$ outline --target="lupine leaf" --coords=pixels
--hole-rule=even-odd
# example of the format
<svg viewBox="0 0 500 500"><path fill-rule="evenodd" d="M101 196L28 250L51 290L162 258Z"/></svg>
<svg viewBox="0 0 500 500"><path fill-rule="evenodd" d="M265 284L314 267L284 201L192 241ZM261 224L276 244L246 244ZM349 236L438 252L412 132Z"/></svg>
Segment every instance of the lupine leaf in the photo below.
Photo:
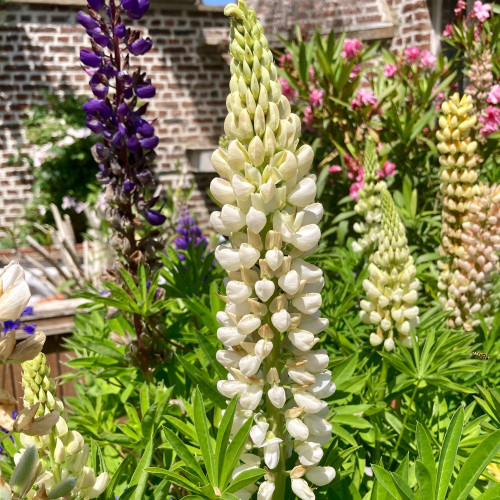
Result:
<svg viewBox="0 0 500 500"><path fill-rule="evenodd" d="M434 489L431 474L426 466L421 462L417 460L415 463L415 472L422 500L433 499L434 497Z"/></svg>
<svg viewBox="0 0 500 500"><path fill-rule="evenodd" d="M230 437L231 430L237 403L237 398L236 396L229 404L220 422L217 434L215 454L217 486L221 486L221 479L226 452Z"/></svg>
<svg viewBox="0 0 500 500"><path fill-rule="evenodd" d="M372 464L372 469L376 477L380 484L393 498L397 500L401 500L401 496L398 491L395 484L393 477L390 472L387 471L383 468L377 465Z"/></svg>
<svg viewBox="0 0 500 500"><path fill-rule="evenodd" d="M204 404L201 394L198 388L196 388L194 396L193 405L194 417L193 419L198 440L198 441L208 475L212 484L216 484L217 480L215 473L216 468L212 443L212 438L209 431Z"/></svg>
<svg viewBox="0 0 500 500"><path fill-rule="evenodd" d="M263 477L266 471L263 469L258 468L246 470L240 473L229 485L224 492L230 493L234 493L244 488L249 485L254 483L262 477Z"/></svg>
<svg viewBox="0 0 500 500"><path fill-rule="evenodd" d="M434 457L431 444L427 433L424 427L417 421L416 437L417 447L419 455L420 460L430 474L432 489L434 491L436 484L436 470Z"/></svg>
<svg viewBox="0 0 500 500"><path fill-rule="evenodd" d="M145 470L149 473L160 476L164 477L172 483L182 487L189 491L197 493L201 493L200 489L190 481L183 476L175 472L170 471L162 468L154 467L149 467ZM182 471L182 467L180 470Z"/></svg>

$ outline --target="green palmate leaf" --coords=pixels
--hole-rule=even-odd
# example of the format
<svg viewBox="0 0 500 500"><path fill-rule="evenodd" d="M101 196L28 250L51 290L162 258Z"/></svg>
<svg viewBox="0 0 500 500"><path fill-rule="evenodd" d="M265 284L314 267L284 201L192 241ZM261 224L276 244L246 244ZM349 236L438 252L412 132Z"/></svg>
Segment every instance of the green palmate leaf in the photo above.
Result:
<svg viewBox="0 0 500 500"><path fill-rule="evenodd" d="M174 451L181 459L199 478L202 484L204 485L208 484L208 480L203 472L196 459L187 447L179 437L166 427L164 427L163 431L165 434L166 438Z"/></svg>
<svg viewBox="0 0 500 500"><path fill-rule="evenodd" d="M372 469L379 484L389 493L391 497L397 500L401 500L401 496L399 493L391 473L387 471L381 467L377 465L372 464Z"/></svg>
<svg viewBox="0 0 500 500"><path fill-rule="evenodd" d="M229 442L231 430L237 403L237 397L234 397L229 404L219 425L216 441L215 455L216 465L216 471L217 485L220 486L221 482L221 477L226 454L227 447Z"/></svg>
<svg viewBox="0 0 500 500"><path fill-rule="evenodd" d="M434 457L430 440L428 435L424 427L418 422L417 423L416 435L417 447L420 461L429 473L431 480L431 487L434 492L436 485L436 470Z"/></svg>
<svg viewBox="0 0 500 500"><path fill-rule="evenodd" d="M417 460L415 463L415 473L418 483L420 496L422 500L433 499L434 497L434 489L431 474L426 466L421 462Z"/></svg>
<svg viewBox="0 0 500 500"><path fill-rule="evenodd" d="M146 471L151 474L161 476L167 479L172 483L184 488L189 491L199 494L203 493L196 485L181 475L176 472L170 471L162 468L154 467L147 467ZM178 470L182 471L182 467Z"/></svg>
<svg viewBox="0 0 500 500"><path fill-rule="evenodd" d="M199 445L203 456L206 469L212 484L216 484L217 480L215 473L216 469L213 446L212 443L213 440L210 434L203 400L198 387L195 391L193 403L194 417L193 418Z"/></svg>
<svg viewBox="0 0 500 500"><path fill-rule="evenodd" d="M263 477L266 471L257 467L256 469L252 469L246 470L240 473L230 484L225 490L225 492L230 493L234 493L244 488L249 485L254 483L262 477Z"/></svg>
<svg viewBox="0 0 500 500"><path fill-rule="evenodd" d="M224 462L220 483L221 490L225 490L231 478L233 472L239 461L240 456L244 447L253 422L250 417L238 431L231 442L227 450Z"/></svg>
<svg viewBox="0 0 500 500"><path fill-rule="evenodd" d="M490 462L500 450L500 429L487 436L483 440L473 451L462 467L448 496L448 500L465 500L468 496L479 476Z"/></svg>
<svg viewBox="0 0 500 500"><path fill-rule="evenodd" d="M449 486L451 477L454 469L455 459L463 428L464 418L464 411L462 406L460 406L455 413L452 418L440 453L437 476L437 500L444 500L447 491Z"/></svg>

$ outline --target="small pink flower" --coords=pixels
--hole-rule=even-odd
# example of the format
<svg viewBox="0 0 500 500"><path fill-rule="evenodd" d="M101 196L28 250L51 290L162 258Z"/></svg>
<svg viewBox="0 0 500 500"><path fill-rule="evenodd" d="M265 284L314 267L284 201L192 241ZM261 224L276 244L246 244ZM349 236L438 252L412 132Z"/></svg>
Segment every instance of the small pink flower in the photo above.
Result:
<svg viewBox="0 0 500 500"><path fill-rule="evenodd" d="M480 121L485 125L480 131L481 134L486 137L492 133L497 131L500 123L500 108L492 106L488 106L484 111L482 115Z"/></svg>
<svg viewBox="0 0 500 500"><path fill-rule="evenodd" d="M377 100L376 97L373 92L365 90L366 89L360 89L357 94L356 98L366 105L371 104L377 104Z"/></svg>
<svg viewBox="0 0 500 500"><path fill-rule="evenodd" d="M490 17L490 13L491 7L489 4L484 4L480 1L476 1L474 2L473 11L473 15L481 22L483 22Z"/></svg>
<svg viewBox="0 0 500 500"><path fill-rule="evenodd" d="M287 62L291 62L292 60L291 54L287 53L280 56L279 61L280 68L281 67L283 67Z"/></svg>
<svg viewBox="0 0 500 500"><path fill-rule="evenodd" d="M362 48L362 43L357 39L352 39L346 38L344 42L343 49L341 55L343 58L352 59L359 53Z"/></svg>
<svg viewBox="0 0 500 500"><path fill-rule="evenodd" d="M350 104L352 109L355 109L362 106L362 103L356 98L352 100Z"/></svg>
<svg viewBox="0 0 500 500"><path fill-rule="evenodd" d="M304 110L304 114L303 121L307 126L309 126L313 123L314 119L314 115L311 106L307 106Z"/></svg>
<svg viewBox="0 0 500 500"><path fill-rule="evenodd" d="M386 64L384 67L384 76L388 78L392 78L396 73L398 68L397 65L391 64Z"/></svg>
<svg viewBox="0 0 500 500"><path fill-rule="evenodd" d="M412 47L406 48L404 52L405 56L411 61L414 62L419 58L420 54L420 50L418 47L414 46Z"/></svg>
<svg viewBox="0 0 500 500"><path fill-rule="evenodd" d="M331 173L336 173L342 171L342 167L338 165L335 165L328 167L328 171Z"/></svg>
<svg viewBox="0 0 500 500"><path fill-rule="evenodd" d="M351 80L357 77L360 70L360 65L354 65L352 70L349 76L349 80L350 78Z"/></svg>
<svg viewBox="0 0 500 500"><path fill-rule="evenodd" d="M365 186L363 181L358 181L360 182L355 182L350 186L349 190L349 194L357 203L358 201L358 191Z"/></svg>
<svg viewBox="0 0 500 500"><path fill-rule="evenodd" d="M309 67L309 78L312 79L315 77L315 72L314 67L315 66L311 65Z"/></svg>
<svg viewBox="0 0 500 500"><path fill-rule="evenodd" d="M289 101L293 101L294 99L298 97L298 91L290 85L290 84L285 78L281 77L279 77L279 81L281 85L282 89L282 93Z"/></svg>
<svg viewBox="0 0 500 500"><path fill-rule="evenodd" d="M443 32L443 37L450 38L452 37L453 29L453 27L451 23L450 23L446 25Z"/></svg>
<svg viewBox="0 0 500 500"><path fill-rule="evenodd" d="M387 177L393 175L395 175L394 174L396 170L396 166L394 163L387 161L384 164L383 168L384 176Z"/></svg>
<svg viewBox="0 0 500 500"><path fill-rule="evenodd" d="M435 67L436 61L438 59L427 50L423 50L421 54L421 61L424 66L431 68Z"/></svg>
<svg viewBox="0 0 500 500"><path fill-rule="evenodd" d="M500 102L500 85L496 83L492 88L487 99L488 102L494 104L499 104Z"/></svg>
<svg viewBox="0 0 500 500"><path fill-rule="evenodd" d="M458 15L466 8L466 1L462 0L458 0L457 4L454 10L455 14Z"/></svg>
<svg viewBox="0 0 500 500"><path fill-rule="evenodd" d="M309 98L309 102L312 107L317 107L322 106L323 102L324 92L323 90L313 89L310 94Z"/></svg>

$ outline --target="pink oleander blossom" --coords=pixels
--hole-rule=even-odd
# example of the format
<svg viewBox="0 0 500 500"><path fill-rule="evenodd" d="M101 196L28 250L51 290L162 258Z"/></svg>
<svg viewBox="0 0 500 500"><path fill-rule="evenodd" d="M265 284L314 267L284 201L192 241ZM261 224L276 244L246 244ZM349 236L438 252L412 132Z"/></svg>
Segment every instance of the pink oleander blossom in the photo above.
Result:
<svg viewBox="0 0 500 500"><path fill-rule="evenodd" d="M352 39L346 38L344 42L343 49L341 55L343 58L352 59L357 56L362 48L362 43L357 39Z"/></svg>
<svg viewBox="0 0 500 500"><path fill-rule="evenodd" d="M324 90L313 89L310 94L309 98L309 102L312 107L319 107L323 105Z"/></svg>
<svg viewBox="0 0 500 500"><path fill-rule="evenodd" d="M349 194L356 202L360 201L358 199L358 193L360 189L364 187L364 182L362 181L357 181L359 182L355 182L350 186L349 190Z"/></svg>
<svg viewBox="0 0 500 500"><path fill-rule="evenodd" d="M331 173L337 173L342 171L342 167L339 165L335 165L328 167L328 171Z"/></svg>
<svg viewBox="0 0 500 500"><path fill-rule="evenodd" d="M430 68L434 68L436 63L437 59L431 52L427 50L423 50L421 54L421 61L423 65Z"/></svg>
<svg viewBox="0 0 500 500"><path fill-rule="evenodd" d="M286 63L288 63L292 61L292 57L291 54L287 53L280 56L279 61L279 66L283 68L284 67Z"/></svg>
<svg viewBox="0 0 500 500"><path fill-rule="evenodd" d="M466 1L464 0L458 0L457 4L454 10L454 12L457 16L458 15L463 11L466 9Z"/></svg>
<svg viewBox="0 0 500 500"><path fill-rule="evenodd" d="M500 86L499 84L495 84L490 91L490 92L487 99L488 102L494 104L499 104L500 102Z"/></svg>
<svg viewBox="0 0 500 500"><path fill-rule="evenodd" d="M307 106L304 110L304 114L303 121L307 126L311 126L314 120L314 115L311 106Z"/></svg>
<svg viewBox="0 0 500 500"><path fill-rule="evenodd" d="M279 77L279 81L281 85L282 89L282 94L290 101L291 101L295 100L298 96L298 91L290 85L290 84L285 78L281 77Z"/></svg>
<svg viewBox="0 0 500 500"><path fill-rule="evenodd" d="M451 38L453 33L453 27L451 23L450 23L446 25L443 31L443 37L447 38Z"/></svg>
<svg viewBox="0 0 500 500"><path fill-rule="evenodd" d="M309 71L309 77L311 80L314 79L315 75L315 70L313 65L310 65L309 68L308 73Z"/></svg>
<svg viewBox="0 0 500 500"><path fill-rule="evenodd" d="M385 161L383 168L378 170L377 172L379 180L380 179L381 179L394 175L396 171L396 165L393 163L389 161Z"/></svg>
<svg viewBox="0 0 500 500"><path fill-rule="evenodd" d="M420 50L418 47L414 46L412 47L406 48L404 51L404 55L412 62L414 62L419 58L420 54Z"/></svg>
<svg viewBox="0 0 500 500"><path fill-rule="evenodd" d="M373 105L375 108L377 104L377 99L373 92L364 89L360 89L357 93L356 98L351 101L351 105L352 109L366 105Z"/></svg>
<svg viewBox="0 0 500 500"><path fill-rule="evenodd" d="M490 17L490 13L491 7L489 4L484 4L480 1L476 1L474 2L473 11L473 16L477 18L480 22L483 22Z"/></svg>
<svg viewBox="0 0 500 500"><path fill-rule="evenodd" d="M359 65L354 65L351 72L349 76L349 80L350 78L351 80L357 77L361 68L361 66Z"/></svg>
<svg viewBox="0 0 500 500"><path fill-rule="evenodd" d="M386 64L384 67L384 76L388 78L392 78L396 73L398 68L397 65L393 64Z"/></svg>
<svg viewBox="0 0 500 500"><path fill-rule="evenodd" d="M480 131L481 134L486 137L492 133L497 132L500 124L500 108L493 106L488 106L484 111L481 117L480 121L484 126Z"/></svg>

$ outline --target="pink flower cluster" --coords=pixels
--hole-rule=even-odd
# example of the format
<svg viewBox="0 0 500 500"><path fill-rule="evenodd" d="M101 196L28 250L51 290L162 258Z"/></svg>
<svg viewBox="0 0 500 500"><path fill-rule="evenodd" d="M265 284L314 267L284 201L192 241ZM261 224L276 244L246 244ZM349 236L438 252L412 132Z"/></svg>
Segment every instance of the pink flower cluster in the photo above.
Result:
<svg viewBox="0 0 500 500"><path fill-rule="evenodd" d="M378 176L378 180L394 175L396 171L396 166L393 162L385 161L383 168L378 170L377 172Z"/></svg>
<svg viewBox="0 0 500 500"><path fill-rule="evenodd" d="M282 90L282 94L291 102L292 102L297 98L299 94L297 90L291 86L289 82L284 78L283 77L279 77L278 79L281 85Z"/></svg>
<svg viewBox="0 0 500 500"><path fill-rule="evenodd" d="M343 49L341 53L341 56L350 60L358 55L362 48L362 43L357 39L352 39L346 38L344 42Z"/></svg>
<svg viewBox="0 0 500 500"><path fill-rule="evenodd" d="M310 126L311 126L314 120L314 115L311 106L307 106L304 110L304 114L303 121L305 125Z"/></svg>
<svg viewBox="0 0 500 500"><path fill-rule="evenodd" d="M309 102L312 107L318 107L322 106L323 102L324 92L323 90L313 89L310 93L309 98Z"/></svg>
<svg viewBox="0 0 500 500"><path fill-rule="evenodd" d="M500 107L497 106L500 104L500 84L496 84L491 88L486 102L491 103L483 112L480 118L480 123L484 126L480 129L480 133L487 138L490 134L498 131L500 123Z"/></svg>
<svg viewBox="0 0 500 500"><path fill-rule="evenodd" d="M351 108L354 109L367 105L372 105L373 108L376 108L378 104L375 94L371 91L366 90L361 88L357 93L356 97L351 102Z"/></svg>
<svg viewBox="0 0 500 500"><path fill-rule="evenodd" d="M436 63L436 58L429 50L424 50L420 51L419 47L414 46L405 49L404 54L407 59L411 62L416 62L420 59L421 64L426 67L433 68Z"/></svg>
<svg viewBox="0 0 500 500"><path fill-rule="evenodd" d="M387 78L392 78L396 73L398 68L397 65L393 64L386 64L384 67L384 76Z"/></svg>
<svg viewBox="0 0 500 500"><path fill-rule="evenodd" d="M480 1L475 1L474 3L472 17L476 17L480 22L483 22L490 17L490 13L491 7L489 4L484 4Z"/></svg>

